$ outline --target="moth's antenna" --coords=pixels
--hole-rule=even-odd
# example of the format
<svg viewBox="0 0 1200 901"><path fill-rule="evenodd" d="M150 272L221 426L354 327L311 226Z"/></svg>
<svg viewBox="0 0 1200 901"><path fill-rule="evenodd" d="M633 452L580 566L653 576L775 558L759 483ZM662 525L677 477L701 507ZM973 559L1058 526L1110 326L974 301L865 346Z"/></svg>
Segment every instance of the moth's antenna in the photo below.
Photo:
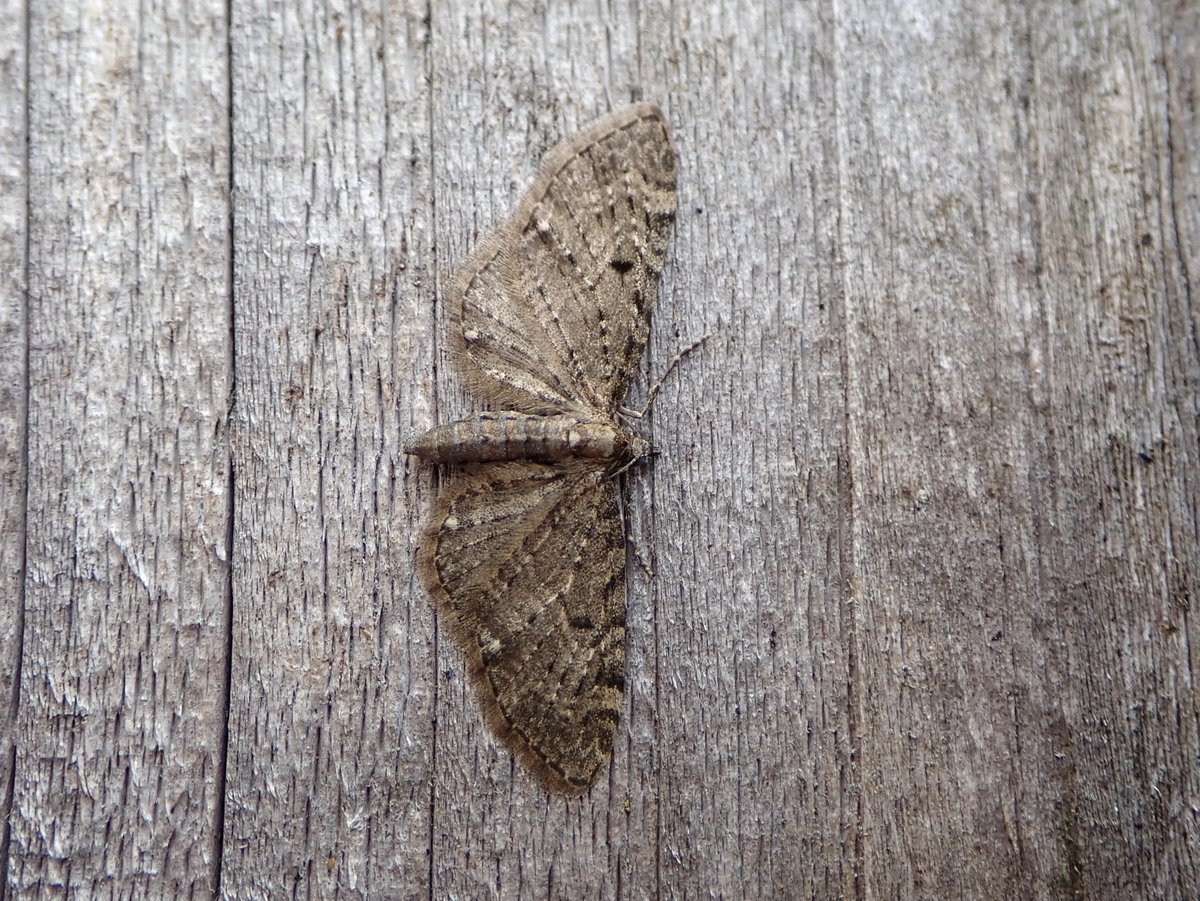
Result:
<svg viewBox="0 0 1200 901"><path fill-rule="evenodd" d="M669 363L665 371L648 392L644 406L639 410L635 410L625 407L620 407L618 412L625 416L639 421L646 415L668 377L683 358L706 342L711 336L710 332L677 353Z"/></svg>

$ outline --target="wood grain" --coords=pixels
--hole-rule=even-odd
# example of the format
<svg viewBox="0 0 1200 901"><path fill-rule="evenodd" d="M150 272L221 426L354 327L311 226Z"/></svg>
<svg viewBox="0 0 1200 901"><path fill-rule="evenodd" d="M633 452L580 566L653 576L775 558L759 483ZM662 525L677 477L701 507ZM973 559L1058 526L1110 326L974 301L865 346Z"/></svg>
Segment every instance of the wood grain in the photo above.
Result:
<svg viewBox="0 0 1200 901"><path fill-rule="evenodd" d="M1200 326L1194 293L1200 267L1200 18L1187 2L676 4L230 4L148 2L122 9L91 1L64 8L3 6L0 66L30 75L0 85L0 461L0 633L6 664L0 776L9 768L4 891L19 897L209 895L216 881L229 897L1189 897L1200 895L1196 590L1200 580ZM678 349L708 331L714 336L670 377L644 427L661 455L631 476L628 686L611 771L577 802L547 797L487 733L412 564L436 477L404 461L401 436L474 408L445 359L444 280L511 206L547 149L593 117L642 97L665 108L680 152L679 214L636 400Z"/></svg>
<svg viewBox="0 0 1200 901"><path fill-rule="evenodd" d="M1094 897L1169 896L1181 872L1197 873L1194 802L1199 795L1195 697L1189 686L1189 593L1196 568L1195 499L1195 347L1186 345L1188 313L1179 307L1180 264L1164 211L1166 124L1156 18L1116 3L1087 9L983 10L966 30L958 17L930 17L897 31L866 25L859 36L871 65L844 86L839 144L863 149L844 186L848 370L854 383L849 408L855 582L849 592L859 624L861 735L865 881L867 889L912 895L1031 896L1047 893ZM912 862L903 871L888 863L887 848Z"/></svg>
<svg viewBox="0 0 1200 901"><path fill-rule="evenodd" d="M25 571L20 593L20 681L12 735L15 745L6 887L14 896L211 895L219 850L227 654L229 464L226 419L230 388L227 126L223 4L194 3L139 7L135 15L94 2L60 10L34 5L28 18L28 286L29 334Z"/></svg>
<svg viewBox="0 0 1200 901"><path fill-rule="evenodd" d="M27 47L25 37L25 10L20 3L0 4L0 787L0 798L5 814L12 808L14 745L24 611L26 496L27 485L26 422L28 396L27 265L26 219L27 209ZM0 886L6 885L10 825L7 815L0 833Z"/></svg>
<svg viewBox="0 0 1200 901"><path fill-rule="evenodd" d="M421 11L343 4L282 10L274 3L236 5L232 21L234 209L235 480L232 677L223 889L232 896L409 896L427 882L434 702L433 614L420 595L413 567L419 508L400 445L416 413L430 405L432 252L431 153Z"/></svg>

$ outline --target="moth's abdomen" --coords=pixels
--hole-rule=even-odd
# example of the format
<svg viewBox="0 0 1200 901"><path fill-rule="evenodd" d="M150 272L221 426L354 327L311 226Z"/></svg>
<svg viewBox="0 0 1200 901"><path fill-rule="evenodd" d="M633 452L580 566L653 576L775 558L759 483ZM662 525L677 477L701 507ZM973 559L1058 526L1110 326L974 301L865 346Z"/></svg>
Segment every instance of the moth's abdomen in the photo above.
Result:
<svg viewBox="0 0 1200 901"><path fill-rule="evenodd" d="M644 441L623 431L611 422L591 421L568 415L544 416L507 411L479 413L477 418L441 425L406 442L404 451L435 463L479 463L522 460L548 462L584 459L607 463L625 463L645 454Z"/></svg>

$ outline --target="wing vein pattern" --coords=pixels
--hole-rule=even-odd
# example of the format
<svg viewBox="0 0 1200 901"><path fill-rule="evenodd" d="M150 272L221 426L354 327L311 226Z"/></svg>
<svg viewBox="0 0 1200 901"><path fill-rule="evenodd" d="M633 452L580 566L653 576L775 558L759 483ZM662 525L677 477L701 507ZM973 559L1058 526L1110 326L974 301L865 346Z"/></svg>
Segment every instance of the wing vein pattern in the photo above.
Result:
<svg viewBox="0 0 1200 901"><path fill-rule="evenodd" d="M466 656L472 682L491 730L549 790L571 795L584 793L611 757L623 696L625 677L625 540L616 470L628 460L578 457L497 458L456 448L450 459L469 462L450 468L421 541L417 568L456 644ZM484 237L454 278L449 299L450 340L456 363L472 388L489 406L535 417L566 416L618 430L617 415L643 355L675 210L676 156L667 122L658 107L643 102L612 113L551 150L510 218ZM465 433L488 440L486 426Z"/></svg>

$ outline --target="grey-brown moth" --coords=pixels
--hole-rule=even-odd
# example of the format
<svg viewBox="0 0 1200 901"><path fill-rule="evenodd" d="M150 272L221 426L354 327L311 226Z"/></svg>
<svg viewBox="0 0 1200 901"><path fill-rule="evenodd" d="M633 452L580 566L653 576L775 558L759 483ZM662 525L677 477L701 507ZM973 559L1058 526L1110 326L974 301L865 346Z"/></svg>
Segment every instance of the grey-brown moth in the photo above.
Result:
<svg viewBox="0 0 1200 901"><path fill-rule="evenodd" d="M472 683L492 732L552 791L573 795L584 793L611 756L625 684L626 553L617 474L649 450L646 441L625 427L618 412L642 358L675 211L676 156L667 122L657 106L641 102L603 117L551 151L510 218L484 238L455 277L449 297L450 339L457 365L473 390L494 410L438 427L409 441L405 449L427 461L451 465L417 552L419 574L468 662Z"/></svg>

